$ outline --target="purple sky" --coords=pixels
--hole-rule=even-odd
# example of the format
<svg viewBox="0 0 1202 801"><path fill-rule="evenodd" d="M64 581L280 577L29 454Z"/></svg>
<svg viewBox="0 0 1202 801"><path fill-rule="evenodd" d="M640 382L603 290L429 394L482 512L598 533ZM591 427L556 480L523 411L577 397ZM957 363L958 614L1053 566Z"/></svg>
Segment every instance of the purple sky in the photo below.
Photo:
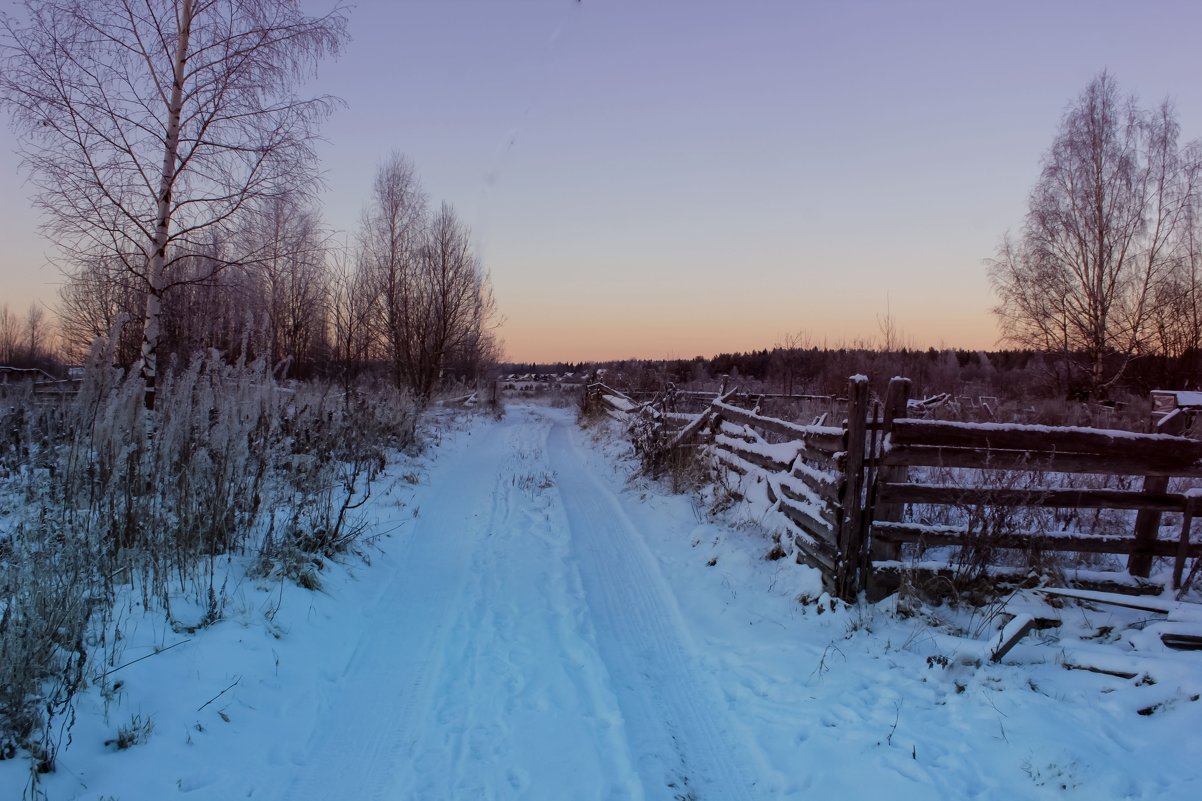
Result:
<svg viewBox="0 0 1202 801"><path fill-rule="evenodd" d="M1027 196L1066 105L1104 67L1149 106L1167 96L1176 102L1184 140L1202 136L1200 2L760 2L756 0L363 0L350 16L353 39L341 60L325 65L317 87L348 101L327 127L325 213L330 224L352 235L377 165L393 149L412 157L433 201L449 200L472 227L507 321L501 333L516 360L671 357L768 347L792 332L831 345L879 337L877 319L888 308L910 345L989 347L997 341L984 265L1005 230L1020 227ZM22 307L35 297L52 300L58 273L43 266L49 246L37 238L7 131L0 135L0 242L0 302Z"/></svg>

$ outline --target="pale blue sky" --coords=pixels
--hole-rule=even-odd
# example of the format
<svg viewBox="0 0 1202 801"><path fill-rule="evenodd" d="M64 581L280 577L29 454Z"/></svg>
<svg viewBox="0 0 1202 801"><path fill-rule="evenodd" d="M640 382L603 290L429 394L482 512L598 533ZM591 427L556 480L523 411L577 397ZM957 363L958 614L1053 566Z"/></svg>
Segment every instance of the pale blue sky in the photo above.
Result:
<svg viewBox="0 0 1202 801"><path fill-rule="evenodd" d="M324 65L318 88L342 96L349 104L325 127L326 213L330 224L353 233L377 164L393 149L412 157L433 201L451 201L473 229L507 321L502 331L511 358L522 360L682 356L766 347L802 329L816 345L872 339L887 304L910 344L988 347L997 341L984 265L1005 230L1020 227L1027 195L1065 107L1103 67L1148 105L1170 96L1176 103L1185 140L1202 135L1200 2L773 2L746 0L416 0L395 2L363 1L351 14L352 41L340 61ZM57 273L43 266L48 247L31 232L33 221L6 131L0 137L0 242L0 303L53 297Z"/></svg>

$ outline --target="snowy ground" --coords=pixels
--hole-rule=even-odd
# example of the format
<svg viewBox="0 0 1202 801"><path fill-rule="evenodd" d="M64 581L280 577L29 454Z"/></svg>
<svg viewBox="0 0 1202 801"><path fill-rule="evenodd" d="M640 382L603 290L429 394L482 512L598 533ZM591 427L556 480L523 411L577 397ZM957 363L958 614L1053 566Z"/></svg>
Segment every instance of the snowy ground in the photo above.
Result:
<svg viewBox="0 0 1202 801"><path fill-rule="evenodd" d="M801 799L887 795L890 799L1197 798L1202 791L1202 702L1202 653L1167 653L1136 625L1145 614L1114 609L1063 607L1064 627L1029 638L1001 665L960 663L973 645L930 626L926 618L899 618L891 607L841 608L797 599L820 596L818 576L805 567L763 559L770 544L761 528L713 523L686 496L667 496L612 458L618 447L576 427L573 411L527 406L448 437L424 464L394 464L370 511L383 532L368 566L352 561L323 571L321 592L247 581L235 588L225 621L187 636L131 610L125 628L127 659L162 651L119 672L123 686L107 702L94 690L83 697L72 743L42 787L49 799L264 799L296 801L399 799ZM28 783L23 762L0 762L0 799L19 798ZM965 635L986 640L997 624L984 613L945 613ZM135 718L154 724L146 740L122 751L104 743ZM1134 680L1063 668L1070 661L1134 668Z"/></svg>

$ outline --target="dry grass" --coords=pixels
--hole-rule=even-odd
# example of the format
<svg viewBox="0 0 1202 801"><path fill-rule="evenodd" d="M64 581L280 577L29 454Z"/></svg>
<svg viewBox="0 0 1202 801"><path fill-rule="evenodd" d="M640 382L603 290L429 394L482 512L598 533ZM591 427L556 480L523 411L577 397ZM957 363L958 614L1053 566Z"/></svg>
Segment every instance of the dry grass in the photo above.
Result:
<svg viewBox="0 0 1202 801"><path fill-rule="evenodd" d="M0 751L27 748L42 771L52 769L62 730L51 729L53 720L68 720L73 697L88 679L84 667L114 661L116 646L104 635L113 623L113 601L121 584L134 588L146 609L160 608L172 624L171 599L185 596L205 612L192 628L222 619L226 598L217 571L218 558L238 554L256 556L261 572L288 575L304 586L317 587L321 561L354 548L367 529L355 512L367 499L390 450L416 448L416 411L409 397L383 388L345 394L323 386L282 387L264 364L227 364L215 353L203 354L161 382L153 414L144 409L141 381L108 366L112 355L98 348L78 397L62 405L38 405L30 398L7 398L0 407L5 434L0 444Z"/></svg>

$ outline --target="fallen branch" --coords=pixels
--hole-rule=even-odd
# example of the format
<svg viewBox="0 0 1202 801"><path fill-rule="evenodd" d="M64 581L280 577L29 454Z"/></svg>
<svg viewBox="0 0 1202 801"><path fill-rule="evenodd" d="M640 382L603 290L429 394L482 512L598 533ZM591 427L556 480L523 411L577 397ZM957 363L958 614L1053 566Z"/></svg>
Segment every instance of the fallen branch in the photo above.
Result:
<svg viewBox="0 0 1202 801"><path fill-rule="evenodd" d="M191 638L189 638L162 649L132 660L102 674L99 678L101 681L113 673L144 660L160 654L191 641Z"/></svg>
<svg viewBox="0 0 1202 801"><path fill-rule="evenodd" d="M197 713L201 711L210 704L222 696L226 692L231 689L239 683L241 679L240 675L235 681L223 689L216 695L208 700L197 709Z"/></svg>

